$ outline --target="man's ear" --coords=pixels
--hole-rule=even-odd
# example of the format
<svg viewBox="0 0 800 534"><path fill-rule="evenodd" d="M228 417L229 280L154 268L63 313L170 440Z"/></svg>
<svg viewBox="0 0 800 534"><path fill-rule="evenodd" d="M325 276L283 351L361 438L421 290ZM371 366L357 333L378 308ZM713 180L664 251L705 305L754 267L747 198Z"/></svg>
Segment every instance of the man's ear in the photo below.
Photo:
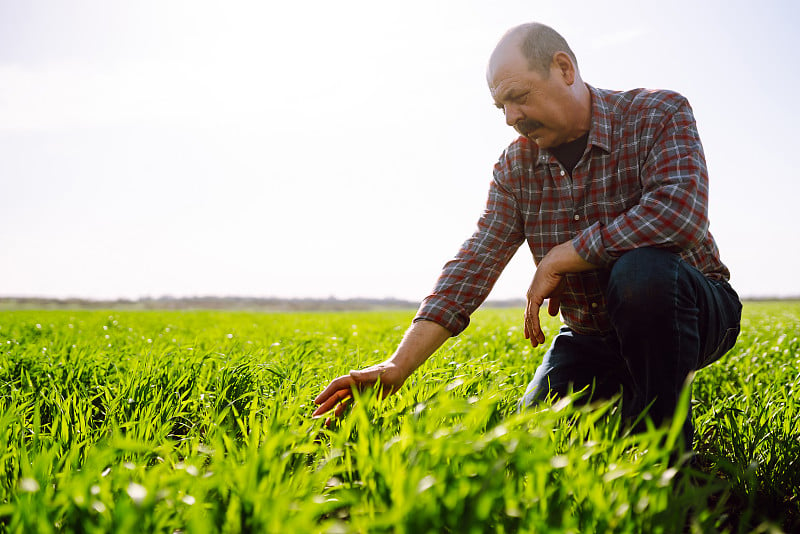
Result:
<svg viewBox="0 0 800 534"><path fill-rule="evenodd" d="M564 52L557 52L553 57L553 63L551 68L555 69L568 85L572 85L575 81L576 75L576 69L572 60L568 54Z"/></svg>

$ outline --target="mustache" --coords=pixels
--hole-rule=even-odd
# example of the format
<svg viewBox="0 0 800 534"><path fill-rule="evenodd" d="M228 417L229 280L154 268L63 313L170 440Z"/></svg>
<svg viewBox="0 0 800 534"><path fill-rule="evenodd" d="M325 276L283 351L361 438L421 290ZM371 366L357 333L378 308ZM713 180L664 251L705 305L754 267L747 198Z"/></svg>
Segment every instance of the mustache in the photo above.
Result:
<svg viewBox="0 0 800 534"><path fill-rule="evenodd" d="M516 124L516 128L522 133L526 134L535 130L542 127L544 125L536 120L526 119L528 120L523 120Z"/></svg>

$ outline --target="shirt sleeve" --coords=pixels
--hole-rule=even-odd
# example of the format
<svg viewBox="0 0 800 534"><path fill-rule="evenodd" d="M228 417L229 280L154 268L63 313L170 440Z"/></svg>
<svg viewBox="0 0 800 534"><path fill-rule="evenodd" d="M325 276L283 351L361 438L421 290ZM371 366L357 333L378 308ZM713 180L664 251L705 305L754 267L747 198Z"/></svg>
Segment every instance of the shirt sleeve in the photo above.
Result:
<svg viewBox="0 0 800 534"><path fill-rule="evenodd" d="M479 220L477 230L461 247L455 258L446 263L432 293L424 299L413 321L428 320L436 322L450 331L453 336L458 335L468 326L470 316L487 297L502 271L524 240L523 224L516 200L507 188L500 184L508 177L510 165L504 163L505 154L495 167L495 176L490 185L486 207Z"/></svg>
<svg viewBox="0 0 800 534"><path fill-rule="evenodd" d="M692 110L685 98L678 96L676 108L671 112L655 109L641 119L639 143L647 151L640 172L641 196L638 203L606 224L596 222L575 237L573 243L579 255L594 265L607 267L626 251L645 246L659 247L679 252L695 247L704 240L708 229L708 178L704 155Z"/></svg>

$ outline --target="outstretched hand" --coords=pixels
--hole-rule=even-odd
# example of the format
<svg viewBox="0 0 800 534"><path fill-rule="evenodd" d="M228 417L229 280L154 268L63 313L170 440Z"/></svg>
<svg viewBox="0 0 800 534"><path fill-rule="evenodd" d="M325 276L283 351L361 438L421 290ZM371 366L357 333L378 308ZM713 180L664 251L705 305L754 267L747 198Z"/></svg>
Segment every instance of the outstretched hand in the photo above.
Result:
<svg viewBox="0 0 800 534"><path fill-rule="evenodd" d="M378 384L383 388L381 393L383 398L398 391L404 383L407 377L397 365L391 361L387 361L359 370L351 370L349 374L341 376L333 380L322 393L318 395L314 401L318 406L311 417L318 417L335 408L333 416L337 418L341 416L344 411L352 400L353 390L362 391Z"/></svg>
<svg viewBox="0 0 800 534"><path fill-rule="evenodd" d="M348 374L334 379L314 401L318 406L311 417L318 417L335 408L334 417L341 416L353 397L353 390L359 391L379 385L383 398L398 391L410 375L439 347L452 335L445 327L431 321L421 320L413 322L405 334L397 350L388 360L361 370L353 370ZM331 421L327 419L326 426Z"/></svg>

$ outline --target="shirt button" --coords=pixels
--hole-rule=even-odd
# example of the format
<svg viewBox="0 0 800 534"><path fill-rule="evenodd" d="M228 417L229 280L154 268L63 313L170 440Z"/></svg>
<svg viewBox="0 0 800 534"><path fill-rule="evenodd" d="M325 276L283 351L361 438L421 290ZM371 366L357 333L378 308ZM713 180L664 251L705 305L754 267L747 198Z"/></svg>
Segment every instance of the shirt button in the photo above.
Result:
<svg viewBox="0 0 800 534"><path fill-rule="evenodd" d="M598 305L596 302L592 302L594 303L591 303L591 307L594 309L595 309L599 306Z"/></svg>
<svg viewBox="0 0 800 534"><path fill-rule="evenodd" d="M579 214L575 214L574 216L574 220L576 221L580 220L580 216Z"/></svg>
<svg viewBox="0 0 800 534"><path fill-rule="evenodd" d="M560 174L561 176L565 176L565 174L566 174L564 170L561 170Z"/></svg>

